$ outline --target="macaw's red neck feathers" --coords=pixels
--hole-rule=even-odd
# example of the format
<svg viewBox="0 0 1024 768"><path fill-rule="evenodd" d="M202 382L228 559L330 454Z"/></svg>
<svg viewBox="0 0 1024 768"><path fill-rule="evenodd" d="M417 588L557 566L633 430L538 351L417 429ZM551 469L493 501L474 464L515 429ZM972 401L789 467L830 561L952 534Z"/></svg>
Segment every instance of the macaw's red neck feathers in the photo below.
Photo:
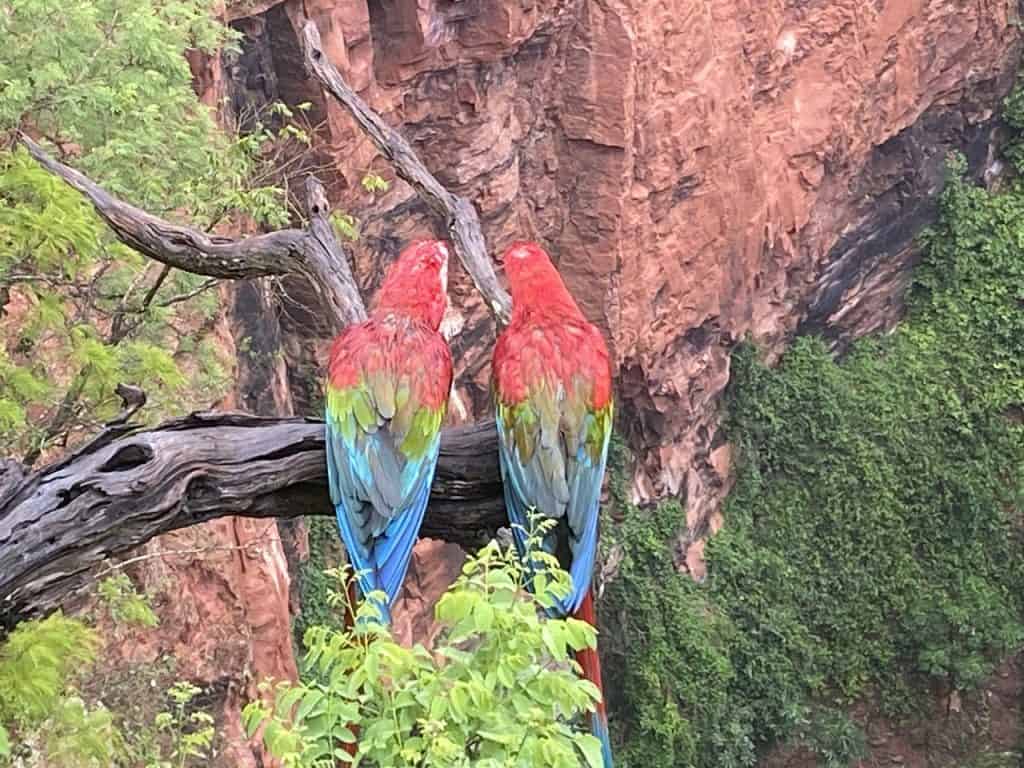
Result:
<svg viewBox="0 0 1024 768"><path fill-rule="evenodd" d="M535 316L539 315L584 320L583 316L546 252L538 244L527 242L518 242L507 248L503 259L513 301L513 319L527 315Z"/></svg>
<svg viewBox="0 0 1024 768"><path fill-rule="evenodd" d="M406 248L388 269L376 300L373 315L378 318L391 314L397 314L419 320L435 330L439 327L446 307L447 270L448 250L445 244L436 240L417 241Z"/></svg>

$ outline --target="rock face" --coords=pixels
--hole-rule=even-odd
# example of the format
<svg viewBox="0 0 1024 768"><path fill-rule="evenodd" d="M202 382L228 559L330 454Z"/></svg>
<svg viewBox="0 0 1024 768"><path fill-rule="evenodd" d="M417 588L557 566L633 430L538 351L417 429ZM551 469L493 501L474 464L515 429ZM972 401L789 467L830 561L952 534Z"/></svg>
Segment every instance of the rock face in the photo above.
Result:
<svg viewBox="0 0 1024 768"><path fill-rule="evenodd" d="M1019 765L1024 755L1021 751L1021 724L1022 656L1018 654L1004 660L990 676L971 692L937 691L931 707L897 723L879 713L881 709L877 702L862 702L853 707L850 715L866 735L866 756L857 763L858 768L932 768L936 766L972 766L996 768ZM805 748L781 745L769 751L760 764L764 768L817 768L821 758Z"/></svg>
<svg viewBox="0 0 1024 768"><path fill-rule="evenodd" d="M638 502L680 494L689 509L678 562L701 574L700 544L729 478L729 453L718 434L718 405L729 376L729 350L747 334L777 355L796 331L823 333L840 346L860 334L887 328L898 318L918 230L932 218L947 151L964 150L979 174L988 163L996 109L1011 85L1021 47L1015 8L976 0L844 0L828 3L662 0L290 0L228 6L228 17L248 32L243 51L264 70L256 81L264 99L313 103L312 121L320 124L319 146L332 167L331 200L362 220L362 236L355 248L359 277L368 291L406 239L439 229L403 183L372 200L359 184L367 170L394 178L381 157L336 104L326 101L304 74L296 31L307 17L317 23L328 55L363 98L406 134L441 181L475 200L495 252L517 237L535 237L548 246L585 313L605 330L618 365L619 427L638 456L633 477ZM455 276L453 294L460 333L452 345L459 369L455 420L485 413L493 326L464 276ZM307 319L286 311L282 324L294 369L313 370L315 350Z"/></svg>
<svg viewBox="0 0 1024 768"><path fill-rule="evenodd" d="M441 181L475 201L494 252L521 237L545 243L585 312L607 335L618 369L619 428L635 453L633 492L640 502L678 494L688 508L675 557L680 568L702 576L703 537L724 523L715 512L728 484L731 451L718 430L720 399L729 378L729 350L748 334L776 357L796 332L822 333L840 348L859 335L888 328L898 319L918 231L933 217L947 152L964 151L977 175L990 165L1000 100L1011 86L1021 48L1016 4L975 0L415 0L236 0L225 16L243 35L241 54L225 60L194 58L197 89L242 126L268 102L307 103L316 146L291 172L316 167L338 209L359 217L362 234L354 248L357 277L370 296L387 264L411 237L443 231L345 114L304 73L297 31L307 18L317 23L328 56L365 100L408 137ZM252 410L285 405L299 413L317 411L317 362L326 341L299 285L285 281L276 314L259 288L241 287L235 309L247 318L276 316L257 336L283 350L287 365L250 373L239 400ZM471 420L489 410L488 381L494 326L465 275L455 268L451 283L457 385L451 421ZM461 553L424 542L414 562L400 621L408 638L430 634L429 609L460 563ZM252 577L277 585L273 595L247 593L246 600L275 602L266 620L251 616L252 626L286 632L288 586L278 557L272 571ZM283 675L295 667L267 646L264 663L238 662L249 671ZM232 613L249 571L234 567L223 610ZM386 193L368 194L359 182L371 170L394 182Z"/></svg>

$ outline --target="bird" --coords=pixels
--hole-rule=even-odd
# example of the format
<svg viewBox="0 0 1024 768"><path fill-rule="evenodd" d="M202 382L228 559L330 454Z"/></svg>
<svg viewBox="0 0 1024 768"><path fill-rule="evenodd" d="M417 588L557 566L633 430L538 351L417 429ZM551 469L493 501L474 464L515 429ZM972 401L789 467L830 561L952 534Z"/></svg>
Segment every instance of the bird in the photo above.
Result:
<svg viewBox="0 0 1024 768"><path fill-rule="evenodd" d="M363 598L378 590L386 595L385 601L374 600L382 624L390 624L390 610L400 590L423 519L438 458L441 433L452 383L453 367L450 349L438 330L447 305L448 246L440 240L422 240L410 244L388 268L368 320L344 328L331 345L325 388L326 452L330 497L335 509L339 530Z"/></svg>
<svg viewBox="0 0 1024 768"><path fill-rule="evenodd" d="M492 359L492 387L495 404L500 466L506 507L518 553L530 571L533 567L529 550L530 512L556 521L555 527L540 539L540 546L548 553L556 556L572 577L572 590L548 611L553 617L573 616L596 626L591 585L597 545L600 497L614 413L611 367L606 343L599 330L586 320L545 250L533 242L516 242L505 251L502 259L513 303L510 322L497 339ZM601 740L605 768L613 766L603 694L590 723L593 734ZM595 648L576 653L584 676L602 690L600 664Z"/></svg>

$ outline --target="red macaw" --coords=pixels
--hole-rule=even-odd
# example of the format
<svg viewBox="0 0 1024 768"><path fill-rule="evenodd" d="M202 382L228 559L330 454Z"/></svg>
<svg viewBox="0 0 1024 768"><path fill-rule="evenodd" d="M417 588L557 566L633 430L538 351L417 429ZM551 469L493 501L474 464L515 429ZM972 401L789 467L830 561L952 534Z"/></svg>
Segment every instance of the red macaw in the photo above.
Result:
<svg viewBox="0 0 1024 768"><path fill-rule="evenodd" d="M542 540L543 549L558 556L572 576L572 592L551 612L558 616L574 615L596 626L591 588L598 536L599 501L613 419L611 371L607 347L598 329L585 319L544 250L534 243L516 243L507 250L503 260L513 302L511 322L497 340L492 362L500 461L507 510L520 556L530 563L526 550L529 509L558 521L557 527ZM602 742L605 766L612 766L606 711L602 700L592 719L592 731ZM586 650L576 655L586 677L601 690L600 664L596 651Z"/></svg>
<svg viewBox="0 0 1024 768"><path fill-rule="evenodd" d="M368 321L343 329L331 348L326 389L326 435L329 487L342 537L363 596L378 589L388 595L386 604L378 605L384 622L390 622L390 609L402 585L427 504L439 451L441 431L454 374L449 348L438 331L446 305L448 247L439 241L428 240L411 244L389 268Z"/></svg>

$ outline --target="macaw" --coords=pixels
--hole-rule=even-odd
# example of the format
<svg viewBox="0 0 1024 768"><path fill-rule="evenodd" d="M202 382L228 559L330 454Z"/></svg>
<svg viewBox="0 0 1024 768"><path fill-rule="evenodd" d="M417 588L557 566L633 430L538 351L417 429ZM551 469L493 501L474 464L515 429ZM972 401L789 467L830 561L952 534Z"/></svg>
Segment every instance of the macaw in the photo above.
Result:
<svg viewBox="0 0 1024 768"><path fill-rule="evenodd" d="M345 328L332 343L326 385L326 439L329 488L340 532L363 597L376 590L386 593L386 603L377 604L383 622L390 623L390 611L404 579L426 508L439 452L441 430L451 389L453 367L449 348L438 331L446 306L448 249L440 240L419 241L406 248L388 270L368 321Z"/></svg>
<svg viewBox="0 0 1024 768"><path fill-rule="evenodd" d="M497 340L492 363L500 464L507 510L519 554L530 567L527 543L530 509L559 522L541 543L544 550L557 556L572 577L572 591L550 612L556 616L574 616L596 626L591 586L597 544L600 495L613 419L612 381L608 350L599 330L585 319L544 250L534 243L516 243L505 252L503 261L513 302L512 320ZM612 767L606 710L602 699L592 718L592 732L601 740L605 766ZM601 689L600 665L596 651L590 648L576 655L585 677Z"/></svg>

